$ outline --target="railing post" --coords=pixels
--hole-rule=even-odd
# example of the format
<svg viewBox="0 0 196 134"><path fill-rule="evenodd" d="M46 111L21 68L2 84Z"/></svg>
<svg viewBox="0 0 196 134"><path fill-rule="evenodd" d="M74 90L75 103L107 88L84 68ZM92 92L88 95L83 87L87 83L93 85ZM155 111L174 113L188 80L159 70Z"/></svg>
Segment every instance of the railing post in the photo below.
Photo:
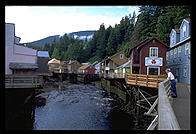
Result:
<svg viewBox="0 0 196 134"><path fill-rule="evenodd" d="M14 84L13 79L13 77L10 77L11 81L11 87L13 88L14 85L12 84Z"/></svg>
<svg viewBox="0 0 196 134"><path fill-rule="evenodd" d="M148 75L146 75L146 85L148 88Z"/></svg>

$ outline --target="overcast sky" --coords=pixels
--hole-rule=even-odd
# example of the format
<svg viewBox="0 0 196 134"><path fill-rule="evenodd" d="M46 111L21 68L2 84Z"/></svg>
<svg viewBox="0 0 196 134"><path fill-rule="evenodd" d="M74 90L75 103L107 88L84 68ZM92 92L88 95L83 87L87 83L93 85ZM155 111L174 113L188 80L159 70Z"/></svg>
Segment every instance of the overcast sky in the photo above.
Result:
<svg viewBox="0 0 196 134"><path fill-rule="evenodd" d="M119 24L122 17L128 16L131 12L132 15L134 10L137 16L138 14L139 6L5 6L5 23L15 23L15 36L21 37L20 43L30 42L54 35L63 35L66 33L81 31L88 30L98 30L100 26L103 22L106 28L110 25L113 26L116 24Z"/></svg>

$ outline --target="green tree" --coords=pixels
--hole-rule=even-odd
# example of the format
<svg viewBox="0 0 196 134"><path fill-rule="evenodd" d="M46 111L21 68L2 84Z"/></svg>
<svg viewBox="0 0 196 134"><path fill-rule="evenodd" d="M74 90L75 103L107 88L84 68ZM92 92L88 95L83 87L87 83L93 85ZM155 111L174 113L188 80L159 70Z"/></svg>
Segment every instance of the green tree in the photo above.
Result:
<svg viewBox="0 0 196 134"><path fill-rule="evenodd" d="M175 28L179 29L181 23L184 18L186 18L190 17L190 13L187 7L185 6L168 6L167 8L166 6L164 13L158 17L158 20L156 26L156 35L159 39L168 44L169 44L169 35L171 31L172 28L177 29Z"/></svg>

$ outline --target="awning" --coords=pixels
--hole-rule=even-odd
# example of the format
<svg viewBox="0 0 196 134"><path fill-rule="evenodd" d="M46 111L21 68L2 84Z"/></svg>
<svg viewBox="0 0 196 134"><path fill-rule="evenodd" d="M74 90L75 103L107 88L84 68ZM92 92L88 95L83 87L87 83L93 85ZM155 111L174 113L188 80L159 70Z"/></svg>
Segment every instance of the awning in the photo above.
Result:
<svg viewBox="0 0 196 134"><path fill-rule="evenodd" d="M37 69L38 67L38 65L33 63L18 63L12 62L9 64L9 68L12 69Z"/></svg>

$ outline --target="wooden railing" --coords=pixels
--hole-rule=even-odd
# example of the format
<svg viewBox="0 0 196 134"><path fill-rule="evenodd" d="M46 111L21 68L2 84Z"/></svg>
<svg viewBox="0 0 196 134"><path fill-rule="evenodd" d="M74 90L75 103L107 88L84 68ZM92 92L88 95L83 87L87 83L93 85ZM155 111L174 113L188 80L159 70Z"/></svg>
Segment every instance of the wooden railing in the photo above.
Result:
<svg viewBox="0 0 196 134"><path fill-rule="evenodd" d="M124 73L111 73L107 74L99 75L102 76L105 78L125 78L126 74Z"/></svg>
<svg viewBox="0 0 196 134"><path fill-rule="evenodd" d="M127 84L136 85L143 86L147 87L158 88L158 84L162 81L166 79L166 77L162 77L157 75L151 75L135 74L126 74L126 80Z"/></svg>
<svg viewBox="0 0 196 134"><path fill-rule="evenodd" d="M10 75L6 75L5 78L5 88L31 88L42 87L43 83L43 78L40 76L20 76Z"/></svg>
<svg viewBox="0 0 196 134"><path fill-rule="evenodd" d="M180 128L177 120L172 107L171 106L170 102L168 97L169 97L171 91L170 89L171 85L169 80L165 79L167 80L162 81L164 82L159 83L158 94L158 101L159 99L158 104L158 129L161 130L180 130Z"/></svg>

